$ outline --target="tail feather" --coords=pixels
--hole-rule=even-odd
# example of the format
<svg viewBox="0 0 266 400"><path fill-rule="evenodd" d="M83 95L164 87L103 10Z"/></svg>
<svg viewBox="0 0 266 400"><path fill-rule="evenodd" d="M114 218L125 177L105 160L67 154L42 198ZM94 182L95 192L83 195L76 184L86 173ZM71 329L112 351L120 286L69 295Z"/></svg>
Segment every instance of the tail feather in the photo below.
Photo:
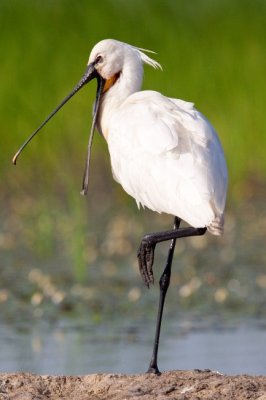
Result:
<svg viewBox="0 0 266 400"><path fill-rule="evenodd" d="M224 230L224 215L222 214L219 216L215 217L215 218L210 224L207 228L210 233L214 235L222 235Z"/></svg>

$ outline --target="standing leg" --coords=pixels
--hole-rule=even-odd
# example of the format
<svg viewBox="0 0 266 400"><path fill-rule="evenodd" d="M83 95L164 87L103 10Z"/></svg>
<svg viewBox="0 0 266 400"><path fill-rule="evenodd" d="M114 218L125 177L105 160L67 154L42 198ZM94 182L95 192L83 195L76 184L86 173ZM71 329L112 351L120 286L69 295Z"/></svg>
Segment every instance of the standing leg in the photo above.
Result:
<svg viewBox="0 0 266 400"><path fill-rule="evenodd" d="M145 235L138 250L138 255L139 267L142 278L147 287L154 282L153 271L154 251L157 243L171 239L166 266L160 280L160 295L157 319L155 337L152 356L149 368L147 372L150 373L160 374L157 363L158 350L162 317L164 304L166 295L170 282L172 261L175 247L176 239L184 237L197 236L202 235L206 232L206 228L192 228L194 227L179 228L180 222L181 222L179 218L175 217L174 225L174 229L170 231L161 232Z"/></svg>
<svg viewBox="0 0 266 400"><path fill-rule="evenodd" d="M148 371L146 372L151 373L160 374L157 363L158 350L159 344L161 325L163 311L166 294L170 283L172 262L176 243L176 238L171 240L171 241L168 253L167 262L164 270L159 282L160 290L160 295L159 302L157 319L156 326L155 336L152 355ZM174 229L177 230L181 222L179 218L175 217L174 225Z"/></svg>

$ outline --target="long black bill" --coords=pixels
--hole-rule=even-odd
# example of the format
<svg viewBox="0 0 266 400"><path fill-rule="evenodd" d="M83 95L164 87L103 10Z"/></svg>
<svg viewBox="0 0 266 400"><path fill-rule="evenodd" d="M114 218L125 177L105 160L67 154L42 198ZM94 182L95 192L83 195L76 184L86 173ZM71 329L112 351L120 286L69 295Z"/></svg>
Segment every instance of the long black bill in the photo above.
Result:
<svg viewBox="0 0 266 400"><path fill-rule="evenodd" d="M89 140L87 160L86 161L86 166L84 174L83 183L82 194L86 194L88 189L89 166L90 158L90 154L93 137L99 107L100 99L103 89L104 81L97 72L95 68L95 63L88 64L88 66L83 76L79 82L74 88L71 92L52 112L36 130L32 134L23 144L19 149L14 156L12 161L15 166L19 156L22 151L28 144L33 138L60 109L86 84L93 79L96 78L98 83L97 88L96 100L95 104L94 111L92 126Z"/></svg>
<svg viewBox="0 0 266 400"><path fill-rule="evenodd" d="M100 102L101 95L103 91L105 81L101 76L97 74L97 88L95 104L94 106L93 119L90 133L88 145L87 156L85 168L83 178L83 182L81 194L86 195L88 191L89 171L90 163L91 149L94 133Z"/></svg>

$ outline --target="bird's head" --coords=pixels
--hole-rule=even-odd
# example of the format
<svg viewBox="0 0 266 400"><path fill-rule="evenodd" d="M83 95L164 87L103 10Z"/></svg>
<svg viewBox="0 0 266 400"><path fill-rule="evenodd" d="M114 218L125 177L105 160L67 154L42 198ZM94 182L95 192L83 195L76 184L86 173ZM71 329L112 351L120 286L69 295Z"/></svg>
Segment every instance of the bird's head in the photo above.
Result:
<svg viewBox="0 0 266 400"><path fill-rule="evenodd" d="M79 91L82 87L93 79L97 79L97 86L96 99L94 109L93 121L89 140L88 153L83 181L83 187L82 194L87 194L89 170L90 152L99 106L102 94L104 93L112 87L123 71L125 65L134 66L146 63L156 68L161 68L160 64L155 61L146 55L143 51L148 51L111 39L107 39L101 41L95 45L91 52L86 70L84 74L78 83L70 93L31 135L20 148L14 156L12 161L15 165L19 155L31 140L42 128L73 95Z"/></svg>
<svg viewBox="0 0 266 400"><path fill-rule="evenodd" d="M119 73L122 71L127 47L125 44L111 39L107 39L101 41L94 46L90 54L89 58L88 65L93 65L96 71L102 78L106 80L111 79L114 75Z"/></svg>
<svg viewBox="0 0 266 400"><path fill-rule="evenodd" d="M144 62L156 68L161 68L160 64L146 55L143 51L147 51L113 39L107 39L101 41L94 46L89 57L88 66L93 66L95 73L106 82L104 82L103 92L105 92L115 84L121 73L126 69L131 69L135 75L139 70L142 74L142 66Z"/></svg>

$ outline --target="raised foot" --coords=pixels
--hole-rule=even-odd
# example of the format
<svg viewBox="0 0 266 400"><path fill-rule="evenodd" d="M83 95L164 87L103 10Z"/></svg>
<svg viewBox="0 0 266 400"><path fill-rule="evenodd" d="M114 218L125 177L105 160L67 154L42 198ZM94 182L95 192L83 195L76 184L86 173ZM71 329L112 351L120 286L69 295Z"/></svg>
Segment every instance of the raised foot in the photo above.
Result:
<svg viewBox="0 0 266 400"><path fill-rule="evenodd" d="M141 243L137 254L139 265L139 267L140 273L144 282L147 287L154 283L153 269L153 267L155 244L152 243L144 237L144 238Z"/></svg>

